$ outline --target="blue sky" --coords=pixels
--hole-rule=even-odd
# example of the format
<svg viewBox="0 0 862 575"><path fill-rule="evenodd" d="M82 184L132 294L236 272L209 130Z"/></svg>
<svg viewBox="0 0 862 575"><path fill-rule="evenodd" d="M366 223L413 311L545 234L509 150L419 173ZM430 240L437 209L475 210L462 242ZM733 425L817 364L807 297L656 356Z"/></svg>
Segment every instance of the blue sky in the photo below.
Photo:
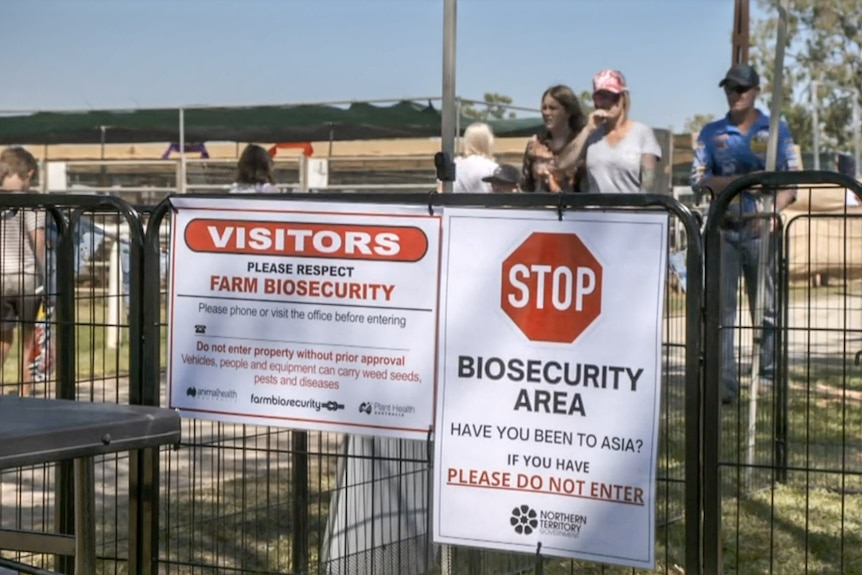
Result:
<svg viewBox="0 0 862 575"><path fill-rule="evenodd" d="M9 2L4 7L5 78L0 95L0 110L36 110L163 107L199 104L238 105L439 96L441 92L443 0L34 0ZM602 68L620 68L626 75L633 98L633 117L654 126L682 128L686 118L696 113L724 114L726 101L716 84L730 64L733 0L458 0L457 94L478 100L486 90L510 95L519 106L537 107L544 88L562 82L578 91L589 88L592 75Z"/></svg>

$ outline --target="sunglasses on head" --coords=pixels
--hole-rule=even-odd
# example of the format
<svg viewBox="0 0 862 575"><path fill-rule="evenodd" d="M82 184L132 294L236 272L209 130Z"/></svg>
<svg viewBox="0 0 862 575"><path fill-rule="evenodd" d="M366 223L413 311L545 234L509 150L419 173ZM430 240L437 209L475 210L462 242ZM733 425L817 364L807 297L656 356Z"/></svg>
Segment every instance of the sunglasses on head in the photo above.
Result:
<svg viewBox="0 0 862 575"><path fill-rule="evenodd" d="M746 86L726 84L723 89L728 93L743 94L750 90L751 90L752 86Z"/></svg>

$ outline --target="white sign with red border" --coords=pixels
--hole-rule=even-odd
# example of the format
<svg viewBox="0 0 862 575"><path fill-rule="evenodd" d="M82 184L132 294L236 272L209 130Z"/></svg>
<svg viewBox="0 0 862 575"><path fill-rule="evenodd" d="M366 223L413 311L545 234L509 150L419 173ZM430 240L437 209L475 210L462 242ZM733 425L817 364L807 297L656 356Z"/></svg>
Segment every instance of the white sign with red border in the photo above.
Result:
<svg viewBox="0 0 862 575"><path fill-rule="evenodd" d="M435 542L565 557L651 569L655 561L655 508L657 443L661 390L661 334L667 253L667 213L566 212L561 222L556 212L446 208L444 219L438 395L435 428L434 504L433 525Z"/></svg>
<svg viewBox="0 0 862 575"><path fill-rule="evenodd" d="M417 439L427 437L433 418L441 216L429 216L426 208L340 203L258 200L245 197L220 198L175 198L171 248L168 391L169 405L187 416L233 422Z"/></svg>

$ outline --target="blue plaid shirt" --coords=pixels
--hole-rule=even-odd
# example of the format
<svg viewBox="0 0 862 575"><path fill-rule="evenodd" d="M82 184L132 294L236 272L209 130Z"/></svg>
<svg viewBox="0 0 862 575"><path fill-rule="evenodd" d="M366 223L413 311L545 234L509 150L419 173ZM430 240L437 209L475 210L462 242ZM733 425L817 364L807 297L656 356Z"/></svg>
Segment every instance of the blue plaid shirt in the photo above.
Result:
<svg viewBox="0 0 862 575"><path fill-rule="evenodd" d="M759 117L749 129L747 134L742 134L737 127L730 122L730 114L703 127L697 139L692 166L690 182L693 190L702 193L701 183L710 176L728 177L739 176L765 169L770 119L768 115L758 110ZM800 161L789 129L785 121L780 121L779 127L776 171L792 171L800 169ZM746 213L757 211L756 196L744 191L741 198L741 211ZM732 211L740 211L738 204L730 206Z"/></svg>

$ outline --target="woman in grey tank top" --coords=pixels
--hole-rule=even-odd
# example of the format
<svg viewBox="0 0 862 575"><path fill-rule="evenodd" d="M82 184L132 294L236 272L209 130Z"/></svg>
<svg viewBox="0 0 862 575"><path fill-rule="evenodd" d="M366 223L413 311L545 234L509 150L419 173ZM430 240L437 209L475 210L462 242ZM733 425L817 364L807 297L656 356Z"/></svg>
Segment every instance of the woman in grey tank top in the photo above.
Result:
<svg viewBox="0 0 862 575"><path fill-rule="evenodd" d="M629 94L623 75L615 70L603 70L593 78L593 98L596 109L595 131L588 137L586 145L586 163L590 193L632 193L653 191L656 165L661 156L661 150L651 128L630 118L629 114L631 103Z"/></svg>
<svg viewBox="0 0 862 575"><path fill-rule="evenodd" d="M603 70L593 77L593 101L596 109L590 115L586 125L574 142L566 150L564 162L573 164L585 158L587 176L586 187L590 193L633 193L653 191L657 161L661 158L661 149L651 128L630 118L629 114L631 105L630 96L623 74L616 70Z"/></svg>

